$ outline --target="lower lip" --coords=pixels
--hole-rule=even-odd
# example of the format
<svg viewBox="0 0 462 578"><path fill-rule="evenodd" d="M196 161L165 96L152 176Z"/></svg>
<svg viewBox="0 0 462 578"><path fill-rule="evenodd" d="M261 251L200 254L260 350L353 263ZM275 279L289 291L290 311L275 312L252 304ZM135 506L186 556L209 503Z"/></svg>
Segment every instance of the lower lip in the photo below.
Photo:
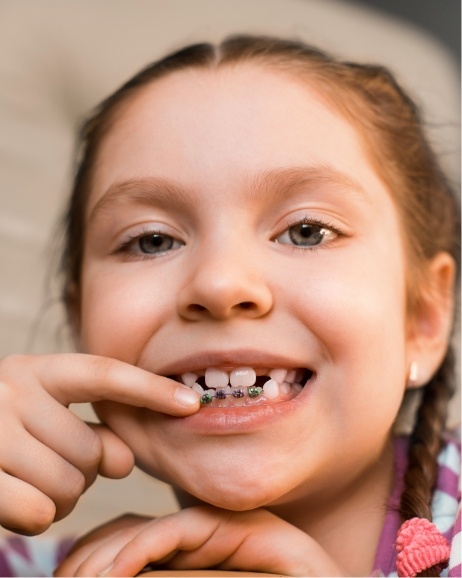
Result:
<svg viewBox="0 0 462 578"><path fill-rule="evenodd" d="M303 405L315 378L311 378L297 396L291 400L256 406L243 406L223 408L203 408L193 415L181 418L175 418L178 427L187 429L199 434L218 435L234 435L257 431L289 416L293 418L295 414Z"/></svg>

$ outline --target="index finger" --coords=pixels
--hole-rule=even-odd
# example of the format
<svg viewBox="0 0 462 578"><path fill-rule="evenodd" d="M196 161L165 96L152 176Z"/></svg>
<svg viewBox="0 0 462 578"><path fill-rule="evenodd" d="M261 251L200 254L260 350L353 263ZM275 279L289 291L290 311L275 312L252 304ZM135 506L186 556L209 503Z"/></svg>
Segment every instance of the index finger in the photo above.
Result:
<svg viewBox="0 0 462 578"><path fill-rule="evenodd" d="M45 389L58 401L62 404L93 402L109 400L137 407L145 407L154 411L176 416L190 415L200 409L199 394L193 390L171 379L158 375L121 361L106 357L75 353L38 356L33 361L36 366L36 373Z"/></svg>

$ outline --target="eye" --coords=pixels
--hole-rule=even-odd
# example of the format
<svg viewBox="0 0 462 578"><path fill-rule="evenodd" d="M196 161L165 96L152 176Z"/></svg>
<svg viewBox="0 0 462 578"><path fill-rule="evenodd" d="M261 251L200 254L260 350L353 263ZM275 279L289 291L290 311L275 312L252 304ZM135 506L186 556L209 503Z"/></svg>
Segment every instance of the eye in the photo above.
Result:
<svg viewBox="0 0 462 578"><path fill-rule="evenodd" d="M145 232L132 236L120 246L120 247L116 252L125 254L129 257L133 257L154 256L161 255L180 248L185 244L183 242L165 233L157 231Z"/></svg>
<svg viewBox="0 0 462 578"><path fill-rule="evenodd" d="M139 238L137 243L141 252L147 254L154 254L163 253L178 248L183 244L169 235L158 233L151 233L153 234L146 235Z"/></svg>
<svg viewBox="0 0 462 578"><path fill-rule="evenodd" d="M275 238L276 242L281 244L292 245L303 247L311 247L323 244L327 241L337 238L340 233L325 223L309 220L304 220L291 226Z"/></svg>

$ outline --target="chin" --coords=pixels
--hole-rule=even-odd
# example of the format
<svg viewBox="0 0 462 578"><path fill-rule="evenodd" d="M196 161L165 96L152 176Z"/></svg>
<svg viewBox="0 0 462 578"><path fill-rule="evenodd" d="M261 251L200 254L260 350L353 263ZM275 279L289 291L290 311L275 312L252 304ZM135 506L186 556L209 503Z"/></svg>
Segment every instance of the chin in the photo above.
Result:
<svg viewBox="0 0 462 578"><path fill-rule="evenodd" d="M217 480L212 477L208 478L207 482L200 484L193 483L185 481L173 485L179 489L175 492L179 495L187 494L200 502L204 502L219 508L235 511L247 511L266 506L277 501L283 500L288 490L284 489L277 490L277 485L271 483L268 478L260 480L258 477L248 477L243 479L236 476L225 481L221 480Z"/></svg>
<svg viewBox="0 0 462 578"><path fill-rule="evenodd" d="M197 498L201 501L222 509L234 511L247 511L252 510L266 506L271 501L260 495L254 495L253 492L249 495L243 495L240 493L232 492L228 495L226 489L225 492L217 492L213 495L198 495Z"/></svg>

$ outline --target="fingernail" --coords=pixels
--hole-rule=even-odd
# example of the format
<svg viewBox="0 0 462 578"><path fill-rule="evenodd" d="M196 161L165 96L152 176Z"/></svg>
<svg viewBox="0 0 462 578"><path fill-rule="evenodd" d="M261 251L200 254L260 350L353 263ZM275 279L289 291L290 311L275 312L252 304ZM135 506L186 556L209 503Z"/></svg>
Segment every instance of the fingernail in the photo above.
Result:
<svg viewBox="0 0 462 578"><path fill-rule="evenodd" d="M114 563L111 563L111 564L104 568L103 570L96 574L96 575L98 578L102 577L106 577L114 565Z"/></svg>
<svg viewBox="0 0 462 578"><path fill-rule="evenodd" d="M188 407L195 404L199 401L199 394L195 391L185 386L181 386L177 388L174 396L176 403L181 406Z"/></svg>

